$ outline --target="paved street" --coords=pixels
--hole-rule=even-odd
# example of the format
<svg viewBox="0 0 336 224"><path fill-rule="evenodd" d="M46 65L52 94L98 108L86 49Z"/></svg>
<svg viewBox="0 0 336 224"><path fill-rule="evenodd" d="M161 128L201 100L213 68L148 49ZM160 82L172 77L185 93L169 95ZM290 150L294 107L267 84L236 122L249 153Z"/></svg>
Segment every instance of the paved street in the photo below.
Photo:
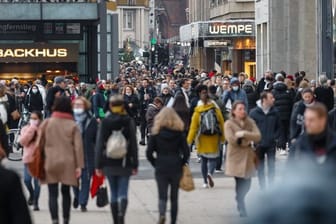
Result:
<svg viewBox="0 0 336 224"><path fill-rule="evenodd" d="M191 162L192 171L194 175L197 189L189 194L180 190L178 223L183 224L206 223L210 224L239 223L240 219L235 209L234 192L234 183L233 178L224 177L224 174L215 174L215 188L211 189L202 189L202 182L200 170L200 166L197 162L195 154L193 154ZM126 218L127 223L147 224L156 223L158 217L157 202L157 190L155 182L153 178L153 170L146 160L144 152L146 148L140 147L140 166L138 176L134 177L131 182L129 196L129 206ZM108 207L100 209L95 206L95 200L91 200L88 206L88 213L83 213L78 210L72 210L71 224L87 224L95 223L103 224L112 223L111 215ZM31 212L35 224L43 224L50 223L50 219L47 204L47 187L43 185L40 200L40 207L41 211L37 212ZM253 185L252 190L248 196L247 203L251 204L256 193L258 192L257 179L253 179ZM6 162L8 166L22 173L22 166L21 162ZM284 157L277 156L279 170L284 162Z"/></svg>

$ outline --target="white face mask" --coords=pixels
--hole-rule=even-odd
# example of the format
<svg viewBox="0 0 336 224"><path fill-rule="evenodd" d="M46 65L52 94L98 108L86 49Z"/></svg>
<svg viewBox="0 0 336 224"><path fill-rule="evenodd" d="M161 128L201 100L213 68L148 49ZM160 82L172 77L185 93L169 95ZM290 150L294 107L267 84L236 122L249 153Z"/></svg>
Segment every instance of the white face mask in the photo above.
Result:
<svg viewBox="0 0 336 224"><path fill-rule="evenodd" d="M233 88L232 86L233 91L238 91L239 89L239 87L238 86L234 86Z"/></svg>
<svg viewBox="0 0 336 224"><path fill-rule="evenodd" d="M37 126L38 126L39 122L39 120L36 120L30 119L29 123L32 125Z"/></svg>
<svg viewBox="0 0 336 224"><path fill-rule="evenodd" d="M32 91L35 95L38 91L37 89L32 89Z"/></svg>
<svg viewBox="0 0 336 224"><path fill-rule="evenodd" d="M82 114L86 111L82 108L74 108L73 110L74 114L78 115L81 114Z"/></svg>
<svg viewBox="0 0 336 224"><path fill-rule="evenodd" d="M127 97L128 96L131 96L132 95L131 91L130 93L126 92Z"/></svg>

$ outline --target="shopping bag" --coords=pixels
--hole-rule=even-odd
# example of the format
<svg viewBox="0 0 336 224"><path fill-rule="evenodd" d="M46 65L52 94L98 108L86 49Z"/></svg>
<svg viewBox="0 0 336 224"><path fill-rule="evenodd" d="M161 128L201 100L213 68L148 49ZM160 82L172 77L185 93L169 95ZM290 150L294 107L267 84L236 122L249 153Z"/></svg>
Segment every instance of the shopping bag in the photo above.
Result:
<svg viewBox="0 0 336 224"><path fill-rule="evenodd" d="M192 175L192 174L188 165L184 165L183 168L182 172L182 176L180 180L180 184L179 185L182 190L189 192L194 190L195 188L194 181Z"/></svg>
<svg viewBox="0 0 336 224"><path fill-rule="evenodd" d="M104 207L109 204L107 188L105 185L101 185L97 192L96 206L101 208Z"/></svg>

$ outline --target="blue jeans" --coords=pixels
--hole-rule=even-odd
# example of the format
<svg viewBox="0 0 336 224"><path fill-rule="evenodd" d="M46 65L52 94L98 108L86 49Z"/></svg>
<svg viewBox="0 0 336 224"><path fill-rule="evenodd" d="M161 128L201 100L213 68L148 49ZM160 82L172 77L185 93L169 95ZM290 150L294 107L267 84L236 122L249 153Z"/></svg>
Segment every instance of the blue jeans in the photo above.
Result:
<svg viewBox="0 0 336 224"><path fill-rule="evenodd" d="M82 169L81 179L81 183L79 187L74 187L73 189L75 197L78 201L80 205L86 207L88 203L89 196L90 190L90 185L92 174L93 173L89 172L87 168L83 168L85 169Z"/></svg>
<svg viewBox="0 0 336 224"><path fill-rule="evenodd" d="M111 192L111 198L110 203L116 203L124 199L127 200L128 196L128 189L130 176L107 176L108 181L109 181Z"/></svg>
<svg viewBox="0 0 336 224"><path fill-rule="evenodd" d="M31 198L32 196L34 200L34 203L38 204L38 200L40 195L40 185L38 179L32 177L29 172L27 166L28 165L24 165L24 182L29 192ZM32 181L34 182L34 186L33 187Z"/></svg>
<svg viewBox="0 0 336 224"><path fill-rule="evenodd" d="M202 175L205 183L207 184L208 182L207 176L208 174L213 175L217 164L217 158L207 158L203 156L201 156L201 165Z"/></svg>

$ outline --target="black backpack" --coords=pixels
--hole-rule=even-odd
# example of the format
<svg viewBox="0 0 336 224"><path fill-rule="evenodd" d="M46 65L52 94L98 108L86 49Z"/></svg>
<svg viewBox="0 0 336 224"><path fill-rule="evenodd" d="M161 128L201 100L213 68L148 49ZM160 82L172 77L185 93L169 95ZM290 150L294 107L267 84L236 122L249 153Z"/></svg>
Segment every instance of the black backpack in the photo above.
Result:
<svg viewBox="0 0 336 224"><path fill-rule="evenodd" d="M200 124L200 134L207 135L219 135L221 134L221 130L219 126L219 124L216 113L216 109L215 108L211 108L211 109L201 113Z"/></svg>

